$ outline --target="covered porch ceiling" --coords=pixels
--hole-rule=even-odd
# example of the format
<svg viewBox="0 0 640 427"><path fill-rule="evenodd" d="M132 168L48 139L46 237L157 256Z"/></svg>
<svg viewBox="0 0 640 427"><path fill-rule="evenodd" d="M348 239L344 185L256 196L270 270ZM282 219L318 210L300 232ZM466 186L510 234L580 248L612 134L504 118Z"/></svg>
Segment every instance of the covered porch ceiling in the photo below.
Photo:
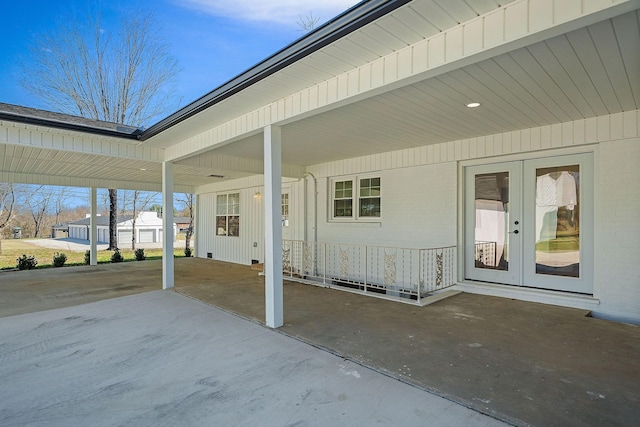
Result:
<svg viewBox="0 0 640 427"><path fill-rule="evenodd" d="M282 161L286 163L306 166L343 159L554 124L638 109L640 104L640 13L636 10L553 38L351 104L287 124L282 127ZM198 156L226 155L259 160L263 158L262 134L257 134ZM469 102L481 102L479 108L467 108Z"/></svg>
<svg viewBox="0 0 640 427"><path fill-rule="evenodd" d="M577 120L640 109L640 12L635 10L486 59L349 104L282 124L282 145L283 175L299 177L305 166L361 156ZM308 56L212 107L144 141L107 136L89 136L94 143L116 143L128 150L161 150L231 118L339 74L457 24L511 2L491 0L468 0L464 2L438 2L417 0L408 3L359 30ZM66 185L161 190L162 160L159 156L141 159L77 152L38 145L18 145L5 143L0 132L0 178L5 181ZM192 191L199 186L262 173L263 137L260 131L214 149L175 161L175 191ZM35 135L43 131L74 138L79 134L71 130L50 129L31 124L1 122L17 131ZM479 108L466 108L468 102L481 102ZM428 33L411 31L411 27L424 29ZM7 140L12 129L5 128Z"/></svg>

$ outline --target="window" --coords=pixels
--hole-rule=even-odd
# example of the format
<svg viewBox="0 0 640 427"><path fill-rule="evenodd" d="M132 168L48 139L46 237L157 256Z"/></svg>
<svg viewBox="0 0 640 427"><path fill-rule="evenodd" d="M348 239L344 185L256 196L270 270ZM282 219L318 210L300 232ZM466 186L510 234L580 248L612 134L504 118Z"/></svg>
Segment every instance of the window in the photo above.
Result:
<svg viewBox="0 0 640 427"><path fill-rule="evenodd" d="M282 225L284 226L288 226L289 224L289 194L287 193L283 193L282 196L281 206L282 210Z"/></svg>
<svg viewBox="0 0 640 427"><path fill-rule="evenodd" d="M239 193L233 193L231 194L218 195L217 198L216 234L219 236L230 236L235 237L239 236L239 205L240 197Z"/></svg>
<svg viewBox="0 0 640 427"><path fill-rule="evenodd" d="M352 217L353 193L353 181L335 181L334 196L334 212L333 216L337 218Z"/></svg>
<svg viewBox="0 0 640 427"><path fill-rule="evenodd" d="M381 204L380 189L380 178L368 178L364 179L360 179L359 190L359 217L380 217L380 208Z"/></svg>
<svg viewBox="0 0 640 427"><path fill-rule="evenodd" d="M381 216L381 177L352 177L354 178L336 180L332 182L332 218L336 220L378 220ZM353 209L356 202L357 206Z"/></svg>

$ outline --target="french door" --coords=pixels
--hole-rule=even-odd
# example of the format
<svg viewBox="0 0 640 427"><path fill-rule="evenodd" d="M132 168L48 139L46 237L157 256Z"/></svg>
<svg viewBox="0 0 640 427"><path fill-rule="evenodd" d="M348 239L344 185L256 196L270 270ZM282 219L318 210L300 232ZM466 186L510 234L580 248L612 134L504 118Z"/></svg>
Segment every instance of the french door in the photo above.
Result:
<svg viewBox="0 0 640 427"><path fill-rule="evenodd" d="M465 278L473 280L589 294L593 293L593 176L591 154L581 154L465 167Z"/></svg>

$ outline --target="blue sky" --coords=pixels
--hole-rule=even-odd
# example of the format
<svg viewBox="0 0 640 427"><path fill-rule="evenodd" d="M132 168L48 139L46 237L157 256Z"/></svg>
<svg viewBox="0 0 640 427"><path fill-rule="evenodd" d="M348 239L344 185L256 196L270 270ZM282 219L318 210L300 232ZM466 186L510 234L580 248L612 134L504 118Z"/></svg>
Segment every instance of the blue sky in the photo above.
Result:
<svg viewBox="0 0 640 427"><path fill-rule="evenodd" d="M180 107L188 104L254 65L304 35L297 23L299 15L305 16L310 12L323 23L356 4L357 0L133 0L102 0L102 8L105 26L115 23L120 12L129 13L141 9L151 9L157 18L160 31L181 68L176 87ZM2 9L4 18L0 31L0 102L44 109L48 107L18 85L18 63L24 61L29 47L37 36L52 29L55 21L63 19L75 10L81 13L90 5L98 4L99 0L12 0L3 2ZM67 203L70 207L88 204L88 188L66 188ZM158 195L157 204L162 202Z"/></svg>
<svg viewBox="0 0 640 427"><path fill-rule="evenodd" d="M101 3L106 25L114 21L119 12L129 13L139 9L150 9L154 11L161 33L170 47L170 52L177 60L181 69L176 85L179 105L183 106L207 93L303 35L297 23L299 15L305 16L310 12L323 23L356 4L356 0L104 0ZM92 0L15 0L3 2L3 23L0 28L0 102L47 109L45 105L22 88L18 83L18 63L25 60L28 49L34 38L52 28L55 21L64 19L73 10L85 11L88 4L97 4Z"/></svg>

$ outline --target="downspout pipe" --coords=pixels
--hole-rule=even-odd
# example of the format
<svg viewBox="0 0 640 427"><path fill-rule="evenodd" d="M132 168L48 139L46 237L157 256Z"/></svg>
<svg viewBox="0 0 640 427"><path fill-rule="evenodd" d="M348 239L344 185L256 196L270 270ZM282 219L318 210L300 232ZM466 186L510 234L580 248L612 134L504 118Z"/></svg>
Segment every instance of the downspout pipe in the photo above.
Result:
<svg viewBox="0 0 640 427"><path fill-rule="evenodd" d="M309 206L307 188L307 178L311 178L313 185L313 197L312 201L313 205L312 207L313 211L313 243L317 242L317 179L313 174L309 172L305 172L303 176L304 182L304 241L308 241L308 218Z"/></svg>

